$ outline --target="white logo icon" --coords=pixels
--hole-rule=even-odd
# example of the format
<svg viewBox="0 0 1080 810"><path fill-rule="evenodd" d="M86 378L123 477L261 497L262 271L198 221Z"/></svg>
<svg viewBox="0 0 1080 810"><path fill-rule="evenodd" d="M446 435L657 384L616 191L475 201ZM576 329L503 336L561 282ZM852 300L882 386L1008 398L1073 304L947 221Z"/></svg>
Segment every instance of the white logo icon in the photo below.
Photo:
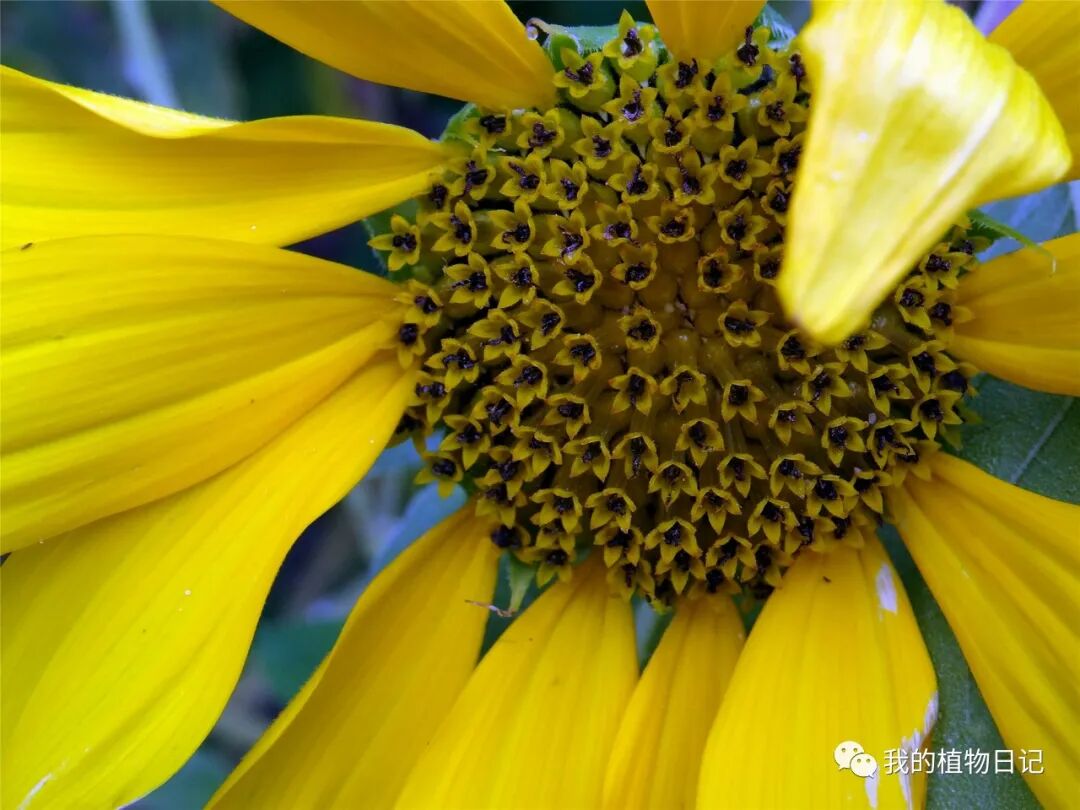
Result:
<svg viewBox="0 0 1080 810"><path fill-rule="evenodd" d="M861 744L851 740L847 740L838 744L834 751L834 759L840 769L850 769L852 773L861 778L866 778L875 774L878 768L878 764L874 756L865 753Z"/></svg>

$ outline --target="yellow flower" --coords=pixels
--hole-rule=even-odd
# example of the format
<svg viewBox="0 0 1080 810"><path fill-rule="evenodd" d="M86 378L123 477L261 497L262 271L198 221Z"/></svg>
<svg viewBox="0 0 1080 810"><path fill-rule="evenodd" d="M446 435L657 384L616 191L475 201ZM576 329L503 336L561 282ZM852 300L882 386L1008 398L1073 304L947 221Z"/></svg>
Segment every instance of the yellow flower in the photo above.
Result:
<svg viewBox="0 0 1080 810"><path fill-rule="evenodd" d="M198 747L234 686L272 577L294 538L364 474L388 441L446 432L421 474L447 490L467 480L476 500L407 549L361 596L332 653L216 795L215 806L592 807L910 806L923 800L924 779L881 772L864 782L830 763L837 742L855 738L870 752L921 747L937 719L936 678L905 593L872 528L884 517L896 525L949 620L1008 746L1045 748L1047 771L1029 782L1044 804L1064 807L1080 790L1076 682L1080 509L1023 491L937 449L937 439L956 429L975 367L1044 391L1079 394L1080 237L1073 235L978 266L966 208L1076 176L1078 15L1065 3L1020 6L987 44L958 10L933 2L821 3L794 47L770 47L768 30L752 27L761 3L650 2L657 28L622 17L616 38L592 53L559 50L559 71L501 2L224 3L231 12L321 61L363 78L476 103L458 135L436 144L400 127L308 115L238 124L154 107L2 71L3 495L3 805L12 807L124 805L159 785ZM412 200L376 241L403 285L278 248ZM553 583L476 664L500 552L515 555ZM629 595L676 615L639 678ZM731 593L768 599L748 641Z"/></svg>

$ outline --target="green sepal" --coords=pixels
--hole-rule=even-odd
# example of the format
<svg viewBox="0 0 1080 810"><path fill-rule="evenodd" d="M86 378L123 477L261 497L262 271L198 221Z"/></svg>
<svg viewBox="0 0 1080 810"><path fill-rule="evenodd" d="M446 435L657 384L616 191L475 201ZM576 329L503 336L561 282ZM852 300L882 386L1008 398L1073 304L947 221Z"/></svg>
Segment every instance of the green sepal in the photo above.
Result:
<svg viewBox="0 0 1080 810"><path fill-rule="evenodd" d="M475 141L466 131L466 126L469 121L480 116L480 111L475 104L467 103L462 107L448 120L447 124L439 138L440 142L452 141L456 140L474 145Z"/></svg>
<svg viewBox="0 0 1080 810"><path fill-rule="evenodd" d="M1016 229L995 219L982 211L973 209L967 212L967 216L971 222L968 232L972 235L989 239L992 243L1006 238L1015 240L1024 246L1038 251L1053 259L1052 253Z"/></svg>
<svg viewBox="0 0 1080 810"><path fill-rule="evenodd" d="M777 10L767 3L753 23L753 27L766 27L770 30L772 37L769 42L770 46L776 48L786 47L796 36L796 31L783 15Z"/></svg>
<svg viewBox="0 0 1080 810"><path fill-rule="evenodd" d="M512 553L507 552L505 556L507 567L507 579L510 589L510 599L508 609L510 613L515 614L520 610L527 594L535 581L536 567L522 562Z"/></svg>

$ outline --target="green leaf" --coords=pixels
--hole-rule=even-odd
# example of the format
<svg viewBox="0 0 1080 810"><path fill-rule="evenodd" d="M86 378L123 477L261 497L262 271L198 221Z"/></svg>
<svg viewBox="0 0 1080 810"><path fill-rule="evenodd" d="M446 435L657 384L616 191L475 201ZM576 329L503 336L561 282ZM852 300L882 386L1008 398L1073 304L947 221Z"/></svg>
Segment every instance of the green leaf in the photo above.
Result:
<svg viewBox="0 0 1080 810"><path fill-rule="evenodd" d="M512 554L508 553L505 555L507 564L507 578L510 588L510 598L507 610L514 615L520 611L526 595L533 584L536 572L536 568L520 561Z"/></svg>
<svg viewBox="0 0 1080 810"><path fill-rule="evenodd" d="M1077 230L1075 208L1070 197L1070 186L1080 187L1080 183L1056 185L1037 193L991 203L982 208L983 213L1019 232L1036 242L1042 242ZM1017 240L1010 238L1001 240L980 257L984 260L1018 248Z"/></svg>
<svg viewBox="0 0 1080 810"><path fill-rule="evenodd" d="M1029 490L1072 503L1080 502L1080 406L1075 399L1032 391L983 374L975 381L980 395L972 399L972 407L983 416L979 423L965 426L963 448L958 455L994 475ZM936 748L978 749L991 751L1006 747L973 678L949 625L894 529L888 527L881 534L903 580L932 659L939 681L940 713L932 744ZM1011 808L1039 808L1039 804L1019 774L959 775L930 775L927 804L929 810L945 810L956 807Z"/></svg>

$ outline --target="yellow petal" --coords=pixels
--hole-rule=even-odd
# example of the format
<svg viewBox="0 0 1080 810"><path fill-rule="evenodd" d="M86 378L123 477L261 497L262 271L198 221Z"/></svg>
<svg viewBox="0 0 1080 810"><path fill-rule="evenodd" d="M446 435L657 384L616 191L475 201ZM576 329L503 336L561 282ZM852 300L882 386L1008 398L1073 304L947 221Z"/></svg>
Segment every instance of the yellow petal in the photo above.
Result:
<svg viewBox="0 0 1080 810"><path fill-rule="evenodd" d="M1080 507L1059 502L1014 487L953 456L938 452L931 459L932 482L926 482L908 475L901 490L889 490L897 527L950 624L1006 744L1015 751L1041 749L1045 772L1027 777L1029 787L1046 807L1071 807L1080 793L1080 702L1076 691L1080 678L1080 637L1076 621L1080 606Z"/></svg>
<svg viewBox="0 0 1080 810"><path fill-rule="evenodd" d="M4 807L114 807L128 803L160 784L192 753L210 729L236 681L270 584L286 551L305 526L344 495L370 465L391 434L410 393L411 377L402 373L394 354L386 352L262 450L214 479L169 498L79 530L63 541L17 551L2 567L2 741Z"/></svg>
<svg viewBox="0 0 1080 810"><path fill-rule="evenodd" d="M1080 62L1077 58L1077 43L1080 39L1080 17L1074 4L1067 2L1037 2L1026 0L1019 4L989 36L990 41L1007 48L1019 64L1032 74L1049 100L1063 125L1074 160L1067 179L1072 180L1080 178L1080 99Z"/></svg>
<svg viewBox="0 0 1080 810"><path fill-rule="evenodd" d="M287 0L218 0L218 4L234 15L313 58L359 78L383 84L442 95L495 109L550 106L554 102L553 67L538 44L527 37L524 27L502 0L443 0L437 3L419 0L337 2L318 0L298 3Z"/></svg>
<svg viewBox="0 0 1080 810"><path fill-rule="evenodd" d="M185 234L278 245L291 243L335 228L391 206L424 190L429 172L445 160L444 148L405 128L376 123L317 116L279 118L243 123L210 119L37 79L7 68L0 68L1 124L0 157L4 166L0 187L0 248L61 237L122 233Z"/></svg>
<svg viewBox="0 0 1080 810"><path fill-rule="evenodd" d="M1071 160L1061 125L1034 80L1015 64L1005 49L986 43L961 10L936 1L898 0L885 3L819 3L799 39L814 91L807 141L800 162L779 289L786 310L819 340L835 343L862 326L880 300L965 210L984 201L1034 191L1063 177Z"/></svg>
<svg viewBox="0 0 1080 810"><path fill-rule="evenodd" d="M402 808L445 807L590 808L600 803L605 762L637 676L633 623L628 603L610 594L600 565L578 569L571 583L553 585L510 627L486 655L407 780L397 806Z"/></svg>
<svg viewBox="0 0 1080 810"><path fill-rule="evenodd" d="M268 742L260 741L218 794L214 805L221 807L391 807L410 769L465 684L474 668L489 613L482 606L493 594L497 555L485 524L475 519L471 505L433 529L401 555L362 595L318 677L267 733Z"/></svg>
<svg viewBox="0 0 1080 810"><path fill-rule="evenodd" d="M275 248L186 238L117 236L58 240L3 254L3 318L0 327L0 384L3 388L0 490L4 552L179 491L223 470L265 444L348 378L375 350L393 343L395 285L361 271Z"/></svg>
<svg viewBox="0 0 1080 810"><path fill-rule="evenodd" d="M781 585L768 599L743 651L709 736L702 766L698 802L701 807L773 808L786 807L867 808L871 810L920 807L925 793L925 774L888 774L886 751L921 749L936 719L938 702L933 669L900 580L876 538L869 538L861 552L842 547L826 555L806 552L786 574ZM839 744L853 740L878 762L876 775L863 778L834 760Z"/></svg>
<svg viewBox="0 0 1080 810"><path fill-rule="evenodd" d="M680 605L637 686L622 721L607 768L603 806L615 810L638 808L693 808L704 743L743 644L744 632L742 620L729 598L699 599Z"/></svg>
<svg viewBox="0 0 1080 810"><path fill-rule="evenodd" d="M1050 241L1043 246L1051 255L1032 249L1024 249L995 259L962 278L957 302L970 310L973 319L957 323L950 350L989 373L1038 390L1080 396L1080 233Z"/></svg>
<svg viewBox="0 0 1080 810"><path fill-rule="evenodd" d="M733 49L743 39L745 28L751 24L761 11L765 3L760 0L712 0L705 2L698 0L647 0L649 11L660 32L663 42L676 57L687 62L695 58L709 63Z"/></svg>

